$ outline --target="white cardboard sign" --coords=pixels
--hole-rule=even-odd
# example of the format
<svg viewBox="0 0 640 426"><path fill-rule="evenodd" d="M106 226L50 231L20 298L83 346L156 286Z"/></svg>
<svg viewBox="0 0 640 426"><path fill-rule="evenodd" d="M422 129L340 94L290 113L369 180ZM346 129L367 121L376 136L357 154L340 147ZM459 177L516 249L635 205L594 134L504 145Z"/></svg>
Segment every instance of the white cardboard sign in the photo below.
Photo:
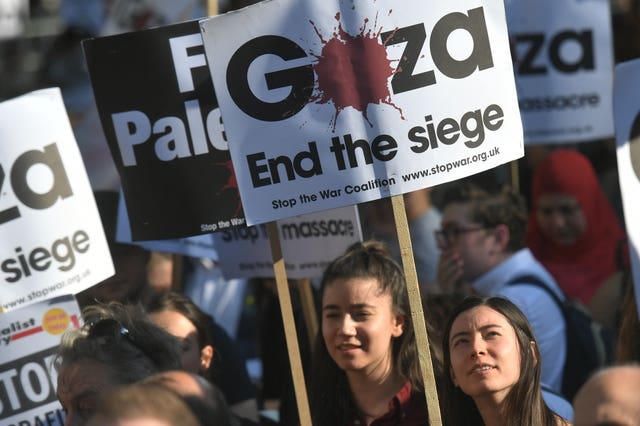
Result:
<svg viewBox="0 0 640 426"><path fill-rule="evenodd" d="M103 35L111 35L141 30L188 20L201 17L204 12L198 0L184 0L178 2L174 0L138 0L134 1L126 0L113 0L109 6L109 13L101 31Z"/></svg>
<svg viewBox="0 0 640 426"><path fill-rule="evenodd" d="M640 215L640 170L640 60L634 60L617 65L615 71L614 103L618 169L626 228L629 239L630 256L636 299L640 298L640 225L637 220ZM637 304L640 314L640 303Z"/></svg>
<svg viewBox="0 0 640 426"><path fill-rule="evenodd" d="M113 275L114 270L100 218L86 173L66 112L59 88L42 90L0 103L0 182L1 186L0 215L0 310L8 311L35 302L60 295L79 292Z"/></svg>
<svg viewBox="0 0 640 426"><path fill-rule="evenodd" d="M613 136L612 92L613 66L613 46L609 4L609 0L505 0L510 39L513 47L516 82L526 144L581 142Z"/></svg>
<svg viewBox="0 0 640 426"><path fill-rule="evenodd" d="M24 32L27 26L27 22L29 21L29 2L26 0L4 0L0 2L0 41L7 38L18 37L25 33Z"/></svg>
<svg viewBox="0 0 640 426"><path fill-rule="evenodd" d="M57 372L51 367L59 346L62 333L68 329L80 327L81 316L78 305L73 296L65 295L18 309L0 316L0 352L2 356L0 360L0 424L5 426L12 425L64 425L65 414L57 398L56 392L57 384Z"/></svg>
<svg viewBox="0 0 640 426"><path fill-rule="evenodd" d="M208 61L226 131L248 225L396 195L456 179L494 167L523 156L522 130L509 48L504 8L502 0L464 0L453 2L419 0L362 2L349 0L269 0L241 10L200 21Z"/></svg>
<svg viewBox="0 0 640 426"><path fill-rule="evenodd" d="M18 37L24 34L29 18L29 0L4 0L0 2L0 40L8 38Z"/></svg>
<svg viewBox="0 0 640 426"><path fill-rule="evenodd" d="M278 230L288 279L303 279L321 277L328 263L344 253L349 246L363 240L357 208L352 206L295 217L278 222ZM214 236L220 264L223 274L227 279L236 278L273 277L274 273L269 241L265 224L248 227L235 227L215 233Z"/></svg>

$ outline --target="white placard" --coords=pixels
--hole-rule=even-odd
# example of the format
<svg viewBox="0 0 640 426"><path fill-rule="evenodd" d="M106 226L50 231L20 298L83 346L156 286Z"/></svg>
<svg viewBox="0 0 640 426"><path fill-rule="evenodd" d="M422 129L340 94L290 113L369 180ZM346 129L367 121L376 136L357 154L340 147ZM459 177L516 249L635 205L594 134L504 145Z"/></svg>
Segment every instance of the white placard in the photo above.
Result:
<svg viewBox="0 0 640 426"><path fill-rule="evenodd" d="M640 224L637 219L640 215L640 156L640 60L634 60L617 65L615 71L614 102L618 169L626 228L629 239L630 256L637 304L640 313L640 270Z"/></svg>
<svg viewBox="0 0 640 426"><path fill-rule="evenodd" d="M29 18L29 0L2 0L0 3L0 40L7 38L11 38L20 36L24 34Z"/></svg>
<svg viewBox="0 0 640 426"><path fill-rule="evenodd" d="M101 31L102 35L110 35L124 33L171 24L201 17L205 14L200 1L196 0L185 0L181 1L169 0L113 0L109 8L109 14Z"/></svg>
<svg viewBox="0 0 640 426"><path fill-rule="evenodd" d="M357 208L352 206L295 217L278 222L278 230L288 279L303 279L321 277L328 263L344 253L349 246L362 240L362 235ZM214 234L220 265L226 279L237 278L274 277L274 271L266 225L231 228Z"/></svg>
<svg viewBox="0 0 640 426"><path fill-rule="evenodd" d="M505 0L510 39L513 47L517 88L526 144L582 142L613 136L612 90L613 68L613 43L608 0Z"/></svg>
<svg viewBox="0 0 640 426"><path fill-rule="evenodd" d="M79 292L113 275L114 271L109 250L93 195L66 112L59 88L36 91L0 104L0 190L0 310L7 311L59 295Z"/></svg>
<svg viewBox="0 0 640 426"><path fill-rule="evenodd" d="M4 426L15 425L64 425L65 414L57 398L57 374L52 365L60 343L61 334L68 329L80 327L81 318L78 304L73 296L65 295L18 309L0 316L0 394L0 424Z"/></svg>
<svg viewBox="0 0 640 426"><path fill-rule="evenodd" d="M523 155L522 131L502 0L427 1L423 0L360 2L349 0L269 0L241 10L200 21L207 58L219 102L248 225L400 194L456 179L494 167Z"/></svg>

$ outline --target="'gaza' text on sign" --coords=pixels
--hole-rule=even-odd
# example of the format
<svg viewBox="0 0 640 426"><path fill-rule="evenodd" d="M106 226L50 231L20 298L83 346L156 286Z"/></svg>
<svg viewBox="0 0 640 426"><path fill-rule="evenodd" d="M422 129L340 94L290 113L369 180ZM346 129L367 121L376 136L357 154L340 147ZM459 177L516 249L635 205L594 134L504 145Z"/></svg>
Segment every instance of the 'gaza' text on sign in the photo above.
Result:
<svg viewBox="0 0 640 426"><path fill-rule="evenodd" d="M15 195L20 202L29 208L42 210L51 207L59 199L63 199L73 195L69 181L56 144L48 144L42 151L32 150L25 152L17 157L10 169L10 185ZM29 172L38 165L48 168L52 179L51 187L45 192L36 190L30 186ZM21 217L18 205L0 210L0 225ZM0 189L6 195L5 182L6 172L0 163Z"/></svg>
<svg viewBox="0 0 640 426"><path fill-rule="evenodd" d="M277 102L266 102L257 97L251 88L248 76L249 69L255 60L265 55L275 55L287 62L309 57L302 47L295 42L285 37L276 35L266 35L252 39L241 46L230 58L226 73L226 80L230 96L239 108L253 118L264 121L280 121L293 116L303 109L311 100L315 81L313 68L311 64L265 73L264 76L268 90L290 87L290 91L287 97ZM493 67L490 43L483 8L468 9L467 13L453 12L444 16L436 22L430 34L429 51L435 67L444 75L453 79L464 79L477 70L483 70ZM406 44L391 82L391 86L394 94L405 92L436 84L436 77L433 70L413 74L427 38L424 24L420 23L385 32L380 35L383 44L387 46L402 43ZM448 50L447 42L450 34L457 30L464 30L470 35L473 42L473 50L466 59L460 60L454 58Z"/></svg>
<svg viewBox="0 0 640 426"><path fill-rule="evenodd" d="M534 75L547 74L548 70L546 66L540 63L540 57L544 56L545 48L551 66L556 70L563 73L572 73L582 70L593 70L595 67L593 41L593 32L588 30L579 32L571 30L565 30L550 36L548 46L545 45L545 33L528 33L518 34L514 37L516 50L515 54L516 72L521 75ZM571 44L579 46L580 55L570 59L563 56L564 47ZM525 46L525 50L521 53L520 46Z"/></svg>

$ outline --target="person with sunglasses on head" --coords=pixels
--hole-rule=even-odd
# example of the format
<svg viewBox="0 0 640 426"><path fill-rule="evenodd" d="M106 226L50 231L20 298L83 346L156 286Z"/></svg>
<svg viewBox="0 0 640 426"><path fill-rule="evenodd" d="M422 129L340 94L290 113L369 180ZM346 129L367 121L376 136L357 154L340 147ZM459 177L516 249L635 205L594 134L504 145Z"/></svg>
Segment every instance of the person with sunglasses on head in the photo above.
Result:
<svg viewBox="0 0 640 426"><path fill-rule="evenodd" d="M443 216L440 230L435 233L442 251L439 266L438 283L443 291L463 291L466 283L466 292L487 296L502 296L513 302L525 314L535 333L542 359L542 382L556 393L561 391L566 353L565 321L561 310L549 293L535 284L541 281L563 301L564 296L547 270L534 257L528 248L524 247L524 239L527 217L524 198L510 189L483 190L472 177L453 182L443 196Z"/></svg>
<svg viewBox="0 0 640 426"><path fill-rule="evenodd" d="M66 412L65 426L75 426L84 425L93 413L102 394L123 385L134 383L161 371L181 369L181 351L177 339L150 321L141 307L137 305L124 305L117 302L106 304L89 305L82 310L84 325L78 329L71 329L64 333L53 365L58 373L57 390L58 398Z"/></svg>

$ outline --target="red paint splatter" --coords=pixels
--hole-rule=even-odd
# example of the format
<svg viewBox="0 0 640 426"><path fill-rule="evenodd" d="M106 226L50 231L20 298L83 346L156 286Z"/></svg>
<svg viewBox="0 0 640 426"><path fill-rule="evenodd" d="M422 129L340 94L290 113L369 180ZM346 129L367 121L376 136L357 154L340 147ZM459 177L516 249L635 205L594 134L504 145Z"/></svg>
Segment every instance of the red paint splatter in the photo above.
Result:
<svg viewBox="0 0 640 426"><path fill-rule="evenodd" d="M220 195L223 191L227 190L231 190L236 192L238 201L234 210L233 217L237 217L242 211L242 206L240 198L238 191L238 185L237 181L233 167L232 161L231 160L219 163L212 164L217 167L221 167L225 168L229 172L229 176L226 183L222 186L216 195Z"/></svg>
<svg viewBox="0 0 640 426"><path fill-rule="evenodd" d="M334 131L339 113L348 107L353 108L361 112L369 124L373 126L366 115L369 104L386 104L392 106L399 111L401 118L404 119L401 109L391 102L389 86L389 79L394 75L394 70L388 58L385 45L379 40L382 28L375 32L371 29L366 30L368 19L364 19L364 24L360 29L360 33L354 36L348 33L342 28L340 20L340 13L336 13L335 18L339 23L329 40L325 40L313 22L311 22L322 44L320 55L311 54L317 58L317 62L312 65L317 77L317 94L310 100L319 104L332 102L336 109L336 113L332 120ZM374 28L377 23L377 17Z"/></svg>

